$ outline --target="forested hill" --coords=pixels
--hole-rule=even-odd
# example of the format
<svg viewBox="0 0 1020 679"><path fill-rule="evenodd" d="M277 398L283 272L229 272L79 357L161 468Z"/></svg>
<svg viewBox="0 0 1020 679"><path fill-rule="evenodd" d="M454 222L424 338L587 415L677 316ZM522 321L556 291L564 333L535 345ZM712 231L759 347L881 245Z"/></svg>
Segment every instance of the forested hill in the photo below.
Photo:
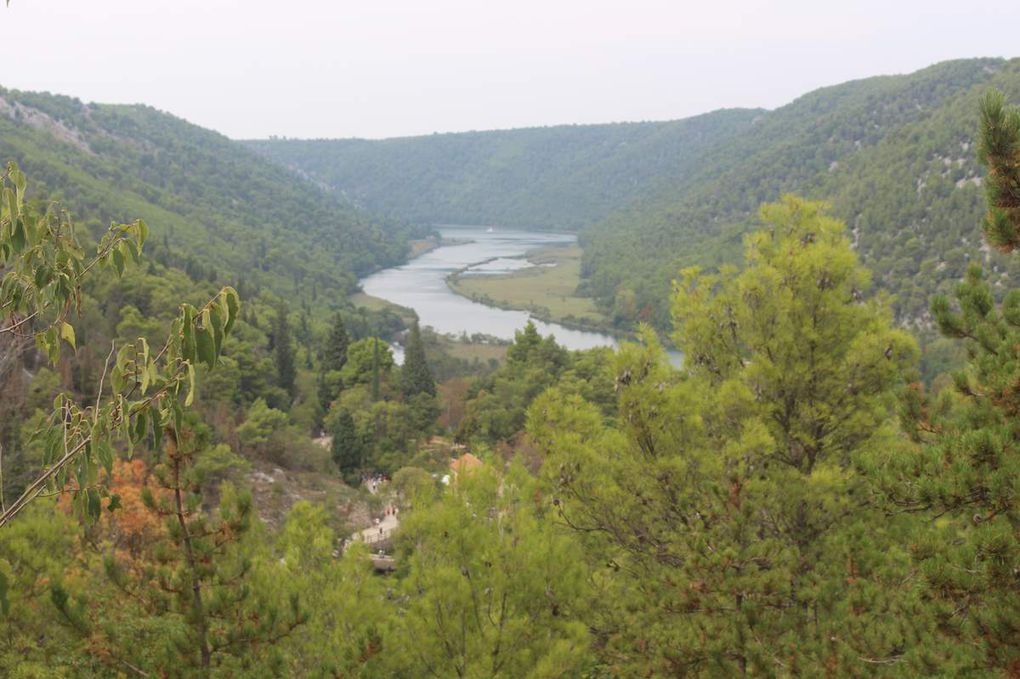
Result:
<svg viewBox="0 0 1020 679"><path fill-rule="evenodd" d="M579 229L593 224L662 182L678 182L696 165L703 152L737 133L748 130L761 110L723 110L679 121L560 126L499 131L458 133L380 140L272 140L247 142L252 148L332 188L371 211L420 222L480 224L558 229Z"/></svg>
<svg viewBox="0 0 1020 679"><path fill-rule="evenodd" d="M739 257L741 234L756 226L757 206L790 191L831 202L836 214L848 222L854 243L878 285L896 296L894 308L902 321L924 320L933 292L950 290L963 275L968 261L985 260L997 284L1020 271L1015 262L981 248L980 224L983 213L982 172L975 159L974 141L978 124L977 100L987 88L998 87L1015 100L1020 94L1020 60L977 59L942 63L909 75L871 78L815 91L759 118L751 129L708 152L685 183L661 188L654 197L633 204L588 231L584 239L589 290L624 323L641 314L667 326L669 282L683 265L697 264L710 266Z"/></svg>
<svg viewBox="0 0 1020 679"><path fill-rule="evenodd" d="M727 110L673 122L560 127L441 135L387 140L274 140L248 143L253 147L373 210L415 220L581 229L585 253L583 286L624 328L643 318L667 328L669 285L681 267L692 264L711 266L739 257L742 234L756 225L757 206L790 191L831 202L837 215L849 222L857 248L881 287L896 296L894 309L902 321L924 320L932 293L950 289L974 258L987 259L993 276L1004 276L1018 266L980 249L981 175L972 146L977 124L976 101L984 90L995 85L1014 98L1020 96L1020 60L974 59L942 63L908 75L875 77L820 89L775 110Z"/></svg>
<svg viewBox="0 0 1020 679"><path fill-rule="evenodd" d="M270 164L237 142L147 106L87 104L70 97L0 89L0 161L16 160L32 179L33 197L59 200L77 220L95 229L116 221L145 218L153 234L146 251L156 258L187 270L193 277L265 286L282 295L312 295L316 290L335 296L351 291L358 274L402 260L406 253L406 229L372 219L320 188Z"/></svg>

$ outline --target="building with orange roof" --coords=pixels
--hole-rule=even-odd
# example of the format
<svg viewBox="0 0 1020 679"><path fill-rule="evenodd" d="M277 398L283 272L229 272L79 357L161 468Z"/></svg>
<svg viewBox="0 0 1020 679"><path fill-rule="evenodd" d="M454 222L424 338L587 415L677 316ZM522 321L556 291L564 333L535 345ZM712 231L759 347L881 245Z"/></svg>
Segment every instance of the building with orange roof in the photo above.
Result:
<svg viewBox="0 0 1020 679"><path fill-rule="evenodd" d="M463 474L467 474L485 465L482 461L471 453L467 452L459 457L452 460L450 464L450 468L454 479Z"/></svg>

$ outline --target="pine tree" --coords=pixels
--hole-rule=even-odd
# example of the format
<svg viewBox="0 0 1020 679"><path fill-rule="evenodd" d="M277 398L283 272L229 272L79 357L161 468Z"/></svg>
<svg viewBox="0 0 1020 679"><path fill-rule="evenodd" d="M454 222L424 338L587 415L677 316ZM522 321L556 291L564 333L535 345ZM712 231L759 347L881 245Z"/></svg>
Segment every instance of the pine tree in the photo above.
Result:
<svg viewBox="0 0 1020 679"><path fill-rule="evenodd" d="M347 356L350 340L341 316L338 312L334 317L329 336L327 341L323 358L323 372L342 370L347 361Z"/></svg>
<svg viewBox="0 0 1020 679"><path fill-rule="evenodd" d="M277 386L285 390L289 396L293 397L295 390L296 369L293 344L291 336L286 307L281 304L277 309L273 325L273 347L277 376Z"/></svg>
<svg viewBox="0 0 1020 679"><path fill-rule="evenodd" d="M331 449L332 459L339 469L343 477L348 484L355 485L363 463L364 447L356 429L354 421L349 411L341 410L336 416L333 426Z"/></svg>
<svg viewBox="0 0 1020 679"><path fill-rule="evenodd" d="M1020 109L1007 106L1004 94L993 90L985 96L980 105L981 122L978 149L978 157L988 170L985 182L988 210L983 226L986 238L990 244L1005 252L1010 252L1020 246Z"/></svg>
<svg viewBox="0 0 1020 679"><path fill-rule="evenodd" d="M282 670L274 642L288 635L307 619L294 595L280 608L252 586L252 566L247 539L251 534L254 511L251 493L235 491L228 483L219 489L221 500L218 513L203 509L202 472L196 462L205 452L193 430L166 426L157 463L148 479L142 470L128 487L117 487L129 500L122 513L105 515L106 522L98 526L112 543L99 546L109 587L101 592L104 606L89 605L94 593L56 581L51 588L51 600L71 628L86 639L88 652L117 673L128 667L140 674L156 674L172 677L209 676L214 668L226 676L236 676L245 666L274 666L273 674ZM103 534L95 531L91 540L97 540ZM127 532L134 532L131 540L123 540Z"/></svg>
<svg viewBox="0 0 1020 679"><path fill-rule="evenodd" d="M866 504L866 482L857 469L860 456L895 440L893 397L918 356L909 334L894 328L887 306L864 296L868 281L839 222L825 215L821 205L788 197L761 210L768 228L747 238L745 270L726 269L715 275L686 270L674 296L675 339L686 358L682 374L671 369L651 330L643 331L644 346L625 346L615 366L618 400L617 425L608 428L598 408L552 389L537 400L529 411L529 433L548 457L546 464L565 519L587 541L599 581L605 583L600 616L589 623L601 632L607 674L634 676L850 676L868 674L896 660L910 617L893 597L909 559L895 548L894 524Z"/></svg>
<svg viewBox="0 0 1020 679"><path fill-rule="evenodd" d="M436 386L431 370L427 362L418 322L415 320L410 330L405 350L404 364L401 371L401 380L402 392L406 400L421 394L435 396Z"/></svg>
<svg viewBox="0 0 1020 679"><path fill-rule="evenodd" d="M330 405L337 397L343 388L343 380L341 372L347 363L350 339L340 314L334 316L333 323L322 354L322 370L317 380L317 386L319 403L323 413L328 410Z"/></svg>
<svg viewBox="0 0 1020 679"><path fill-rule="evenodd" d="M388 676L485 677L493 678L602 676L584 672L591 653L589 630L575 616L588 599L586 573L578 544L555 525L548 503L537 500L541 495L534 480L518 461L503 477L485 466L461 477L436 503L420 505L402 519L401 534L407 576L392 585L401 592L394 597L393 634L385 640L393 668Z"/></svg>
<svg viewBox="0 0 1020 679"><path fill-rule="evenodd" d="M915 447L883 459L877 467L893 480L888 490L896 511L924 512L938 520L925 522L915 535L912 550L921 574L936 639L914 661L919 674L1014 676L1020 668L1020 514L1020 330L1020 290L1009 290L999 306L980 266L973 265L955 292L956 304L941 295L932 302L932 313L942 334L965 344L969 358L966 368L952 376L955 389L946 388L932 398L918 386L910 391L904 406L904 420ZM979 157L988 167L988 211L984 230L990 243L1007 252L1020 245L1020 112L1006 109L1003 95L994 92L982 100Z"/></svg>

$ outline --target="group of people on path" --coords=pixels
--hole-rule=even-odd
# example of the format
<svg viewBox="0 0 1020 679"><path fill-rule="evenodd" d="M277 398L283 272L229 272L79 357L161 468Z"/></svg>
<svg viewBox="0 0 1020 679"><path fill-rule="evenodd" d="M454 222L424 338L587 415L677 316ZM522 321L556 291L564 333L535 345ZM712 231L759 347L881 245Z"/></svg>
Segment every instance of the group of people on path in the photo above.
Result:
<svg viewBox="0 0 1020 679"><path fill-rule="evenodd" d="M388 476L380 474L371 474L362 476L362 482L372 494L377 494L382 486L390 481Z"/></svg>

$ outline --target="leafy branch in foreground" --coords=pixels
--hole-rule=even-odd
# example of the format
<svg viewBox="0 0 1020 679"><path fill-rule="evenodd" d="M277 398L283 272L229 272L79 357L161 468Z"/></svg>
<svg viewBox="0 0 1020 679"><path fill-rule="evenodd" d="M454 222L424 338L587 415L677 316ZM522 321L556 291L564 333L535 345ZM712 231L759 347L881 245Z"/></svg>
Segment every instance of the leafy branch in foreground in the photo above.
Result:
<svg viewBox="0 0 1020 679"><path fill-rule="evenodd" d="M161 350L153 353L143 338L119 348L111 370L112 347L93 403L83 405L64 395L56 397L48 429L38 434L45 439L44 470L10 507L0 507L0 527L5 525L45 489L72 488L75 506L82 516L97 519L105 491L98 488L100 465L110 472L113 461L113 443L121 438L129 447L150 439L157 449L165 431L179 432L184 408L191 405L195 387L195 365L200 361L212 368L219 357L224 337L231 331L241 305L236 290L226 286L200 309L184 303ZM94 268L112 266L120 275L129 259L137 260L149 231L143 221L112 226L101 239L94 255L87 258L67 213L52 205L41 216L25 205L26 176L12 162L3 178L0 222L0 371L13 367L31 339L54 365L60 360L63 341L75 348L75 332L68 320L72 311L80 309L83 283ZM103 398L108 371L112 395ZM107 506L114 509L117 498L111 498Z"/></svg>

